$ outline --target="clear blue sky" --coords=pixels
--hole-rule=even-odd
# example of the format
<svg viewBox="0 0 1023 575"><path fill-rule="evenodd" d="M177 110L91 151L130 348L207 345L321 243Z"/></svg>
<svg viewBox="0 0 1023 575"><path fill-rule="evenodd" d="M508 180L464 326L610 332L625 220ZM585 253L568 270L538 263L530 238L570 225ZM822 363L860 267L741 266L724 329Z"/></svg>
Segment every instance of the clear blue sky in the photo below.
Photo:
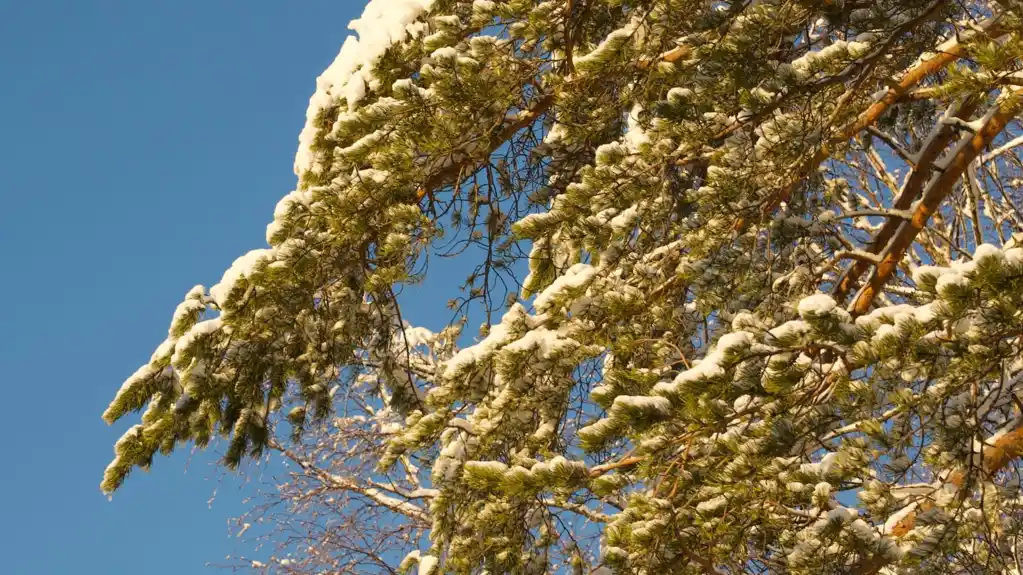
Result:
<svg viewBox="0 0 1023 575"><path fill-rule="evenodd" d="M211 509L207 505L218 476L207 457L193 457L186 475L187 449L170 459L159 458L151 473L134 475L109 503L97 486L116 439L129 423L107 428L99 415L123 379L144 362L163 337L172 310L192 284L214 284L235 256L260 245L275 202L295 185L291 162L315 77L329 64L343 40L347 22L363 8L363 0L196 1L0 0L0 238L5 252L0 284L0 375L5 409L0 421L4 449L0 473L0 573L15 575L78 573L180 575L204 571L205 563L246 548L227 538L226 518L240 512L237 483L225 482Z"/></svg>

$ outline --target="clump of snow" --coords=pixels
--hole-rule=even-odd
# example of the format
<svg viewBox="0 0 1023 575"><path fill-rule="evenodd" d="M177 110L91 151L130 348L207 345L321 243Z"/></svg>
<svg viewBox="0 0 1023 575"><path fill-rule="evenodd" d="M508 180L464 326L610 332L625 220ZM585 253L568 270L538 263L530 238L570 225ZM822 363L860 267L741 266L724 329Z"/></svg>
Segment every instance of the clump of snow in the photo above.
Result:
<svg viewBox="0 0 1023 575"><path fill-rule="evenodd" d="M192 346L197 339L211 334L219 330L221 326L221 318L218 317L200 322L194 325L189 331L184 334L177 340L171 362L176 365L180 363L184 353Z"/></svg>
<svg viewBox="0 0 1023 575"><path fill-rule="evenodd" d="M748 395L743 395L733 401L733 410L738 413L746 410L755 405L755 399Z"/></svg>
<svg viewBox="0 0 1023 575"><path fill-rule="evenodd" d="M630 396L622 395L615 398L612 408L612 412L621 411L627 411L656 414L662 416L668 416L670 413L671 403L665 397L637 396Z"/></svg>
<svg viewBox="0 0 1023 575"><path fill-rule="evenodd" d="M641 149L650 145L651 140L641 125L639 119L640 114L643 112L643 106L636 102L627 117L627 129L624 138L627 148L632 152L639 152Z"/></svg>
<svg viewBox="0 0 1023 575"><path fill-rule="evenodd" d="M236 259L223 275L219 283L210 288L209 292L214 301L223 309L236 283L242 279L251 276L258 265L272 259L275 250L269 249L254 249Z"/></svg>
<svg viewBox="0 0 1023 575"><path fill-rule="evenodd" d="M577 70L584 71L597 68L625 45L631 39L637 28L638 21L634 20L625 26L619 29L612 31L599 45L587 54L579 56L574 63Z"/></svg>
<svg viewBox="0 0 1023 575"><path fill-rule="evenodd" d="M826 63L845 57L859 57L869 52L869 44L865 42L857 42L849 43L843 40L838 40L816 51L811 51L792 61L791 65L798 79L804 80L810 77L816 70Z"/></svg>
<svg viewBox="0 0 1023 575"><path fill-rule="evenodd" d="M465 463L465 469L470 472L500 474L504 474L508 469L507 465L498 461L470 461Z"/></svg>
<svg viewBox="0 0 1023 575"><path fill-rule="evenodd" d="M798 303L798 314L804 319L828 315L837 305L835 301L831 296L824 294L817 294L804 298Z"/></svg>
<svg viewBox="0 0 1023 575"><path fill-rule="evenodd" d="M827 452L818 463L805 463L800 466L800 471L808 475L814 475L825 476L831 472L838 460L839 456L837 452Z"/></svg>
<svg viewBox="0 0 1023 575"><path fill-rule="evenodd" d="M750 346L754 340L750 332L740 331L727 334L721 337L712 351L699 362L691 368L681 373L670 383L662 382L656 384L653 390L657 395L675 395L679 390L680 386L689 383L725 375L725 369L723 365L728 355Z"/></svg>
<svg viewBox="0 0 1023 575"><path fill-rule="evenodd" d="M681 87L674 87L669 90L667 94L667 99L674 101L684 101L694 95L693 89Z"/></svg>
<svg viewBox="0 0 1023 575"><path fill-rule="evenodd" d="M439 560L435 556L429 555L419 557L418 575L431 575L437 571Z"/></svg>
<svg viewBox="0 0 1023 575"><path fill-rule="evenodd" d="M121 398L125 395L132 392L137 386L157 376L162 370L148 364L141 367L125 380L120 388L111 404L103 414L103 419L109 423L113 422L116 416L114 406L118 404ZM128 433L121 437L123 441L128 437Z"/></svg>
<svg viewBox="0 0 1023 575"><path fill-rule="evenodd" d="M177 338L169 337L162 342L153 353L150 360L150 364L155 364L167 358L173 353Z"/></svg>
<svg viewBox="0 0 1023 575"><path fill-rule="evenodd" d="M768 331L768 335L770 336L770 340L779 341L798 338L810 331L810 327L804 320L791 320L780 325Z"/></svg>
<svg viewBox="0 0 1023 575"><path fill-rule="evenodd" d="M389 46L404 39L407 34L415 34L415 30L411 28L415 20L432 8L434 0L370 0L361 17L350 22L348 27L358 35L346 38L336 58L317 80L315 92L310 100L306 115L306 124L299 137L299 146L295 162L295 173L300 176L307 171L315 171L316 163L311 147L316 135L316 120L322 110L332 107L343 97L346 101L350 112L365 97L368 85L373 82L372 67Z"/></svg>
<svg viewBox="0 0 1023 575"><path fill-rule="evenodd" d="M974 250L973 259L976 262L980 262L987 259L1002 260L1005 258L1005 253L1002 249L990 244L981 244Z"/></svg>
<svg viewBox="0 0 1023 575"><path fill-rule="evenodd" d="M639 211L638 206L633 205L612 218L609 222L613 233L620 234L632 228L639 216Z"/></svg>
<svg viewBox="0 0 1023 575"><path fill-rule="evenodd" d="M274 220L267 226L266 235L266 240L268 244L272 243L272 239L282 226L284 217L289 213L293 205L299 204L307 207L312 201L312 192L308 190L294 190L279 200L274 209Z"/></svg>
<svg viewBox="0 0 1023 575"><path fill-rule="evenodd" d="M566 356L579 347L580 343L569 337L564 329L553 330L543 327L539 327L525 333L522 337L506 345L502 351L504 356L519 354L531 354L535 352L535 356L542 360L550 360Z"/></svg>
<svg viewBox="0 0 1023 575"><path fill-rule="evenodd" d="M952 273L953 274L944 274L938 278L935 288L938 293L942 293L947 289L954 286L965 287L968 283L967 279L961 275Z"/></svg>
<svg viewBox="0 0 1023 575"><path fill-rule="evenodd" d="M453 47L449 46L445 46L440 48L436 50L431 54L431 58L438 60L455 60L458 56L458 51Z"/></svg>
<svg viewBox="0 0 1023 575"><path fill-rule="evenodd" d="M918 504L913 502L890 516L886 521L882 527L882 533L889 534L905 519L916 510Z"/></svg>
<svg viewBox="0 0 1023 575"><path fill-rule="evenodd" d="M539 312L544 312L549 309L557 298L569 291L579 289L587 285L593 277L596 270L593 266L583 263L573 265L534 299L534 308Z"/></svg>
<svg viewBox="0 0 1023 575"><path fill-rule="evenodd" d="M450 359L444 363L443 372L445 377L450 378L468 368L477 362L490 358L499 348L513 340L516 326L522 323L527 314L521 304L515 304L505 313L500 323L491 327L487 337L475 345L461 349Z"/></svg>
<svg viewBox="0 0 1023 575"><path fill-rule="evenodd" d="M722 495L718 496L698 504L696 508L700 513L714 513L722 509L727 505L728 501L726 497Z"/></svg>
<svg viewBox="0 0 1023 575"><path fill-rule="evenodd" d="M496 3L490 0L474 0L473 5L474 11L485 12L487 13L492 12L496 9Z"/></svg>
<svg viewBox="0 0 1023 575"><path fill-rule="evenodd" d="M194 320L201 312L205 310L206 305L204 301L205 288L201 285L196 285L186 294L185 298L176 308L174 312L168 333L170 337L174 337L178 335L187 328L190 322Z"/></svg>
<svg viewBox="0 0 1023 575"><path fill-rule="evenodd" d="M919 285L925 283L925 280L930 277L937 278L944 274L948 269L937 266L929 265L921 265L912 270L912 276L915 283Z"/></svg>

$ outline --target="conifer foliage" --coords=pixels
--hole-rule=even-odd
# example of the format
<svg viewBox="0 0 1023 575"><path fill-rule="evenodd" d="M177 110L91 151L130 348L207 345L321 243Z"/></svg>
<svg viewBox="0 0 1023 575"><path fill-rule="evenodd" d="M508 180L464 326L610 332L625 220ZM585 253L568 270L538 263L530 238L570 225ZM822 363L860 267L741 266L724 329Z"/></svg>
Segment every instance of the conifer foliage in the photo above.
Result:
<svg viewBox="0 0 1023 575"><path fill-rule="evenodd" d="M277 205L264 247L239 257L215 286L189 290L152 358L125 382L103 416L109 423L141 410L141 420L118 441L101 489L114 492L131 472L182 445L223 441L226 466L273 457L291 465L252 512L271 524L272 554L246 565L273 573L632 573L725 574L1021 573L1023 521L1019 458L1023 453L1023 147L1023 7L1017 0L371 0L337 58L317 81L295 163L298 186ZM403 315L402 294L423 281L443 255L472 271L453 301L449 325L414 326Z"/></svg>

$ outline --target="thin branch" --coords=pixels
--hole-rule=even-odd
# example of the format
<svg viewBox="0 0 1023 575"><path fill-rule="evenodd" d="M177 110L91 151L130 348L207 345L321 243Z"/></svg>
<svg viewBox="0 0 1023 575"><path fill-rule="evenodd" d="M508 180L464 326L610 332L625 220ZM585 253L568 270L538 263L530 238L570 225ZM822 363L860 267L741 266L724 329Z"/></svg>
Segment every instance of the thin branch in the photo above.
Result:
<svg viewBox="0 0 1023 575"><path fill-rule="evenodd" d="M550 109L555 100L554 94L548 94L541 97L529 108L520 112L509 121L505 122L490 139L486 151L486 158L521 130L529 126ZM478 158L470 157L461 162L457 162L445 167L429 177L417 191L416 198L420 202L429 192L452 183L461 173L465 173L466 168L470 168L483 161Z"/></svg>
<svg viewBox="0 0 1023 575"><path fill-rule="evenodd" d="M901 145L892 137L874 126L868 126L866 129L868 133L884 142L886 146L894 152L905 162L911 166L915 166L915 158Z"/></svg>

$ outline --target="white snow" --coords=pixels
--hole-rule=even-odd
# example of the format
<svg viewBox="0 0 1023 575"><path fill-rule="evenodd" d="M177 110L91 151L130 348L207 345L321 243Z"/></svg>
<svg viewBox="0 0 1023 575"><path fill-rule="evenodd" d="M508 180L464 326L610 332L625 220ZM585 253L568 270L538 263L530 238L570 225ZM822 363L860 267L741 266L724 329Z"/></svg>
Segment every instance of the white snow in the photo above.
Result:
<svg viewBox="0 0 1023 575"><path fill-rule="evenodd" d="M203 311L206 306L202 300L205 293L205 288L201 285L196 285L187 293L184 300L177 306L173 315L169 331L172 334L179 329L186 320L194 314Z"/></svg>
<svg viewBox="0 0 1023 575"><path fill-rule="evenodd" d="M671 405L670 401L663 397L639 396L630 396L622 395L615 398L612 408L613 412L623 410L656 413L662 416L666 416L670 414Z"/></svg>
<svg viewBox="0 0 1023 575"><path fill-rule="evenodd" d="M999 248L990 244L980 244L975 250L973 256L973 261L978 262L982 260L990 258L999 259L1004 259L1004 252Z"/></svg>
<svg viewBox="0 0 1023 575"><path fill-rule="evenodd" d="M802 299L798 305L798 312L800 316L804 318L825 316L835 308L837 304L831 296L819 293Z"/></svg>
<svg viewBox="0 0 1023 575"><path fill-rule="evenodd" d="M414 21L432 8L434 0L370 0L361 17L350 22L348 27L358 35L346 38L336 58L317 80L315 93L310 99L306 114L306 124L299 137L299 146L295 161L295 173L299 176L308 171L315 171L316 161L311 147L316 135L316 120L321 111L335 105L343 97L347 102L349 112L365 97L367 88L373 82L372 67L390 45L403 40L407 34L414 35L416 30L410 29Z"/></svg>
<svg viewBox="0 0 1023 575"><path fill-rule="evenodd" d="M737 413L745 411L751 407L756 403L755 399L748 395L743 395L734 400L733 405L733 410Z"/></svg>
<svg viewBox="0 0 1023 575"><path fill-rule="evenodd" d="M935 288L938 293L942 293L946 289L953 286L959 286L964 287L968 284L968 280L960 274L945 274L938 278Z"/></svg>
<svg viewBox="0 0 1023 575"><path fill-rule="evenodd" d="M160 370L148 364L141 367L125 380L116 395L114 400L111 405L115 404L122 395L128 392L134 387L140 383L156 375ZM104 415L105 419L110 412L109 408Z"/></svg>
<svg viewBox="0 0 1023 575"><path fill-rule="evenodd" d="M639 152L642 148L650 145L651 141L649 137L639 122L639 117L643 110L642 104L636 103L630 112L627 117L627 130L624 137L625 144L630 151L634 153Z"/></svg>
<svg viewBox="0 0 1023 575"><path fill-rule="evenodd" d="M695 508L702 513L713 513L721 509L727 505L728 501L726 497L722 495L700 503Z"/></svg>
<svg viewBox="0 0 1023 575"><path fill-rule="evenodd" d="M693 90L689 88L679 87L674 87L669 90L667 94L667 100L683 101L690 97L694 94Z"/></svg>
<svg viewBox="0 0 1023 575"><path fill-rule="evenodd" d="M426 555L419 558L418 575L431 575L436 572L439 562L438 558L431 555Z"/></svg>
<svg viewBox="0 0 1023 575"><path fill-rule="evenodd" d="M890 534L895 527L905 518L910 514L915 511L917 505L916 501L904 507L900 510L889 517L884 524L882 528L882 533L886 534Z"/></svg>
<svg viewBox="0 0 1023 575"><path fill-rule="evenodd" d="M156 363L170 356L173 352L176 342L176 338L167 338L159 345L150 358L150 364Z"/></svg>
<svg viewBox="0 0 1023 575"><path fill-rule="evenodd" d="M587 68L596 66L607 58L614 52L620 49L632 36L636 31L638 23L635 19L625 26L619 29L612 31L598 46L588 53L577 57L574 62L575 66L578 70L584 70Z"/></svg>
<svg viewBox="0 0 1023 575"><path fill-rule="evenodd" d="M431 58L438 60L455 60L458 56L458 51L453 47L449 46L445 46L440 48L436 50L431 54Z"/></svg>
<svg viewBox="0 0 1023 575"><path fill-rule="evenodd" d="M808 79L815 68L838 57L849 56L857 57L865 53L869 48L869 44L857 42L852 46L844 40L837 40L831 44L816 51L810 51L790 63L798 79Z"/></svg>
<svg viewBox="0 0 1023 575"><path fill-rule="evenodd" d="M535 298L534 307L538 312L542 313L548 310L557 298L569 291L579 289L587 285L594 276L596 269L588 264L580 263L572 266L539 294Z"/></svg>
<svg viewBox="0 0 1023 575"><path fill-rule="evenodd" d="M553 330L543 327L539 327L529 331L519 339L506 345L503 350L512 354L536 351L539 358L545 360L551 359L562 354L562 352L570 351L580 346L575 340L565 336L564 330Z"/></svg>
<svg viewBox="0 0 1023 575"><path fill-rule="evenodd" d="M498 461L469 461L465 463L465 469L470 472L475 471L485 472L495 474L504 474L508 469L507 465Z"/></svg>
<svg viewBox="0 0 1023 575"><path fill-rule="evenodd" d="M408 553L399 565L398 571L403 573L407 572L410 567L414 564L418 564L421 557L421 553L418 549L412 551Z"/></svg>
<svg viewBox="0 0 1023 575"><path fill-rule="evenodd" d="M912 275L913 279L916 284L920 285L926 277L930 276L939 277L948 271L947 268L943 268L938 266L928 265L921 265L912 270Z"/></svg>
<svg viewBox="0 0 1023 575"><path fill-rule="evenodd" d="M218 317L200 322L194 325L189 331L184 334L177 340L171 360L172 364L176 365L181 361L183 353L194 344L195 340L201 337L209 335L219 330L221 326L221 318Z"/></svg>
<svg viewBox="0 0 1023 575"><path fill-rule="evenodd" d="M810 330L810 326L802 320L791 320L769 330L768 333L773 339L782 340L794 337L798 337L804 334Z"/></svg>
<svg viewBox="0 0 1023 575"><path fill-rule="evenodd" d="M610 219L609 224L611 227L613 233L620 234L632 228L639 216L639 207L634 205L624 210L614 217Z"/></svg>
<svg viewBox="0 0 1023 575"><path fill-rule="evenodd" d="M460 350L450 359L444 363L443 374L450 378L478 361L491 357L496 350L510 341L514 337L513 330L515 325L523 321L527 314L521 304L515 304L503 316L500 323L491 327L488 335L477 344Z"/></svg>
<svg viewBox="0 0 1023 575"><path fill-rule="evenodd" d="M424 513L420 508L412 504L387 495L380 490L371 487L362 491L363 495L384 506L394 511L413 517L422 518Z"/></svg>
<svg viewBox="0 0 1023 575"><path fill-rule="evenodd" d="M740 331L727 334L721 337L712 351L699 362L691 368L680 373L671 383L661 382L654 386L653 392L659 395L672 395L676 393L681 385L703 379L723 376L725 371L722 365L728 353L747 347L754 341L753 336L750 332Z"/></svg>
<svg viewBox="0 0 1023 575"><path fill-rule="evenodd" d="M237 282L243 278L250 277L258 265L272 259L275 251L271 249L255 249L237 258L223 275L219 283L211 287L209 291L210 295L218 305L223 310L230 294Z"/></svg>
<svg viewBox="0 0 1023 575"><path fill-rule="evenodd" d="M294 190L279 200L275 207L274 214L274 220L267 226L266 235L266 240L269 245L273 237L283 224L283 219L290 211L294 204L300 204L308 207L312 200L312 192L308 190Z"/></svg>
<svg viewBox="0 0 1023 575"><path fill-rule="evenodd" d="M833 468L838 458L838 452L829 452L823 456L820 462L803 464L800 466L800 470L804 473L823 476L827 475Z"/></svg>
<svg viewBox="0 0 1023 575"><path fill-rule="evenodd" d="M495 10L496 6L495 2L488 0L474 0L473 5L474 11L489 13Z"/></svg>

